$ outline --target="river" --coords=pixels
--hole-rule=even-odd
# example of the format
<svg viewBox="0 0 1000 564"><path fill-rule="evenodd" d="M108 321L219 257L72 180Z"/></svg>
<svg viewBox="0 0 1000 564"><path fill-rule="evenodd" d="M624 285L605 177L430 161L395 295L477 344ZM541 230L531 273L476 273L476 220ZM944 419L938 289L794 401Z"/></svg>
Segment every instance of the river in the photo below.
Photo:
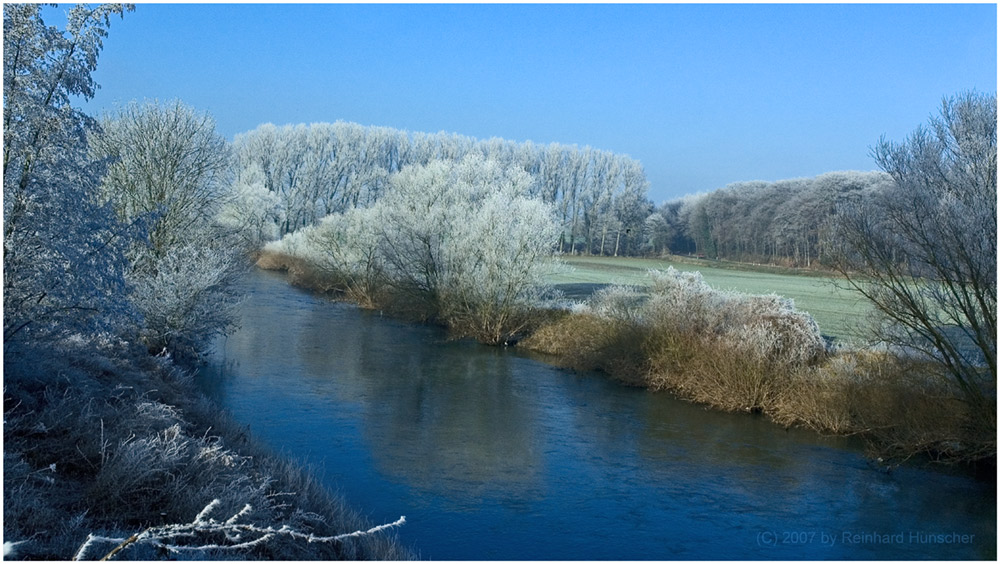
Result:
<svg viewBox="0 0 1000 564"><path fill-rule="evenodd" d="M407 516L398 536L422 558L447 560L996 559L996 487L956 471L908 464L887 473L868 464L857 441L780 427L756 416L719 413L663 395L620 386L597 374L575 374L548 366L517 350L482 346L468 341L449 341L438 328L409 324L293 288L281 274L258 271L249 277L240 330L219 341L198 379L204 390L269 446L314 467L318 477L376 524Z"/></svg>

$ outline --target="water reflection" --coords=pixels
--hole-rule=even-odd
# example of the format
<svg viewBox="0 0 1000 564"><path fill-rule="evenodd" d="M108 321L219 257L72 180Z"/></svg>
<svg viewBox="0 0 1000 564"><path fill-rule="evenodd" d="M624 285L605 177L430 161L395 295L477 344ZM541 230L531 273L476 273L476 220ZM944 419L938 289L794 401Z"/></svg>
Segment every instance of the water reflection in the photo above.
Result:
<svg viewBox="0 0 1000 564"><path fill-rule="evenodd" d="M537 415L530 404L517 399L518 387L511 381L511 358L500 354L469 354L469 350L484 350L473 343L444 341L440 332L431 328L415 327L380 318L379 313L363 312L346 304L316 303L292 319L274 310L298 303L274 303L251 312L252 324L260 328L274 319L283 325L279 335L264 337L265 331L238 334L228 340L228 356L246 359L271 356L296 367L302 376L293 385L306 387L298 392L308 397L334 396L337 404L351 406L361 419L360 429L368 443L379 471L423 490L462 499L495 495L521 497L534 495L540 463L536 455L534 431Z"/></svg>
<svg viewBox="0 0 1000 564"><path fill-rule="evenodd" d="M661 395L618 386L598 376L569 374L535 362L515 351L445 340L436 329L405 324L288 288L282 278L262 273L250 282L255 294L244 309L243 328L223 343L203 379L207 390L266 440L324 468L324 477L356 505L371 510L376 521L406 513L409 521L400 534L426 557L441 559L681 559L992 558L995 554L995 491L966 477L904 467L890 476L869 468L852 442L795 430L785 431L760 418L714 412ZM845 532L959 532L977 535L977 543L963 546L811 544L766 546L757 541L759 532L793 530L841 535Z"/></svg>

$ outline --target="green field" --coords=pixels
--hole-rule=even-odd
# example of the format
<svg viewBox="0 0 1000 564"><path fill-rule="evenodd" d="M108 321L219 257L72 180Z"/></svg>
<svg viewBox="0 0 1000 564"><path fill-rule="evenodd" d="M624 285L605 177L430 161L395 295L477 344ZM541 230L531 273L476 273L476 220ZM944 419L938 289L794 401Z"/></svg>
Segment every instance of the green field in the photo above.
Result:
<svg viewBox="0 0 1000 564"><path fill-rule="evenodd" d="M796 309L808 312L814 317L824 334L844 339L860 336L859 324L867 318L871 307L855 292L835 285L835 278L811 274L799 274L743 269L715 266L712 261L685 262L672 262L668 260L620 257L565 257L561 259L571 268L552 277L551 282L558 285L571 284L609 284L616 283L643 286L648 285L650 281L647 271L651 269L665 270L668 266L687 271L699 271L706 282L715 288L754 294L774 293L794 300Z"/></svg>

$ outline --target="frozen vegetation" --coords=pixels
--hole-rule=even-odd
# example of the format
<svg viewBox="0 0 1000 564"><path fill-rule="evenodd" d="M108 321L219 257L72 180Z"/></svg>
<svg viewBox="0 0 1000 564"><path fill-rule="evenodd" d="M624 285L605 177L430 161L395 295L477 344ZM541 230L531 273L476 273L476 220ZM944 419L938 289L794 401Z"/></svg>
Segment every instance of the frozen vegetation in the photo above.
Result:
<svg viewBox="0 0 1000 564"><path fill-rule="evenodd" d="M668 251L677 254L696 254L708 257L742 262L829 269L831 256L829 233L838 216L838 206L861 202L865 205L876 195L888 189L892 183L891 176L881 171L841 171L827 173L811 178L786 179L774 182L755 181L735 183L711 192L692 195L663 203L648 216L645 223L650 251L656 253Z"/></svg>
<svg viewBox="0 0 1000 564"><path fill-rule="evenodd" d="M426 166L435 161L454 164L469 156L478 156L501 167L526 173L529 177L521 192L553 206L561 228L554 243L559 251L616 255L642 253L642 226L651 206L646 196L648 185L641 163L627 156L592 148L553 144L544 145L493 138L484 141L449 133L412 133L385 127L365 127L352 123L339 122L279 127L268 123L235 138L236 181L261 202L270 201L259 212L271 236L281 236L317 222L321 217L359 207L367 207L379 199L391 184L390 177L407 167Z"/></svg>
<svg viewBox="0 0 1000 564"><path fill-rule="evenodd" d="M64 31L45 25L38 4L4 4L4 556L54 559L108 554L120 543L117 559L186 556L295 559L407 557L385 532L358 518L300 471L264 452L195 393L189 374L214 337L234 324L240 277L257 257L264 266L295 268L311 287L339 292L360 304L447 325L454 335L493 344L523 343L575 368L605 370L620 379L726 409L764 413L782 424L867 436L882 453L996 460L996 96L968 93L944 101L940 115L900 144L881 140L874 151L882 172L845 172L774 183L744 183L656 207L649 199L642 165L630 157L592 148L408 132L346 123L258 127L228 143L216 131L212 117L178 102L134 102L96 120L71 105L74 97L92 98L98 54L113 18L132 9L126 5L77 6L69 11ZM546 282L561 253L608 255L660 254L669 252L834 269L879 311L871 350L829 351L811 317L776 295L743 295L712 289L695 273L653 272L648 293L617 285L570 310L544 306L553 293Z"/></svg>
<svg viewBox="0 0 1000 564"><path fill-rule="evenodd" d="M925 358L892 354L884 348L846 348L828 347L810 315L795 310L791 301L772 295L752 295L714 289L706 285L698 274L670 270L649 272L653 280L649 287L610 286L595 293L590 299L544 324L520 345L551 356L552 362L576 370L600 370L628 385L672 392L679 397L728 411L759 413L782 425L807 427L823 433L858 435L867 441L872 457L892 464L919 454L947 461L990 459L995 455L994 435L979 406L964 399L962 389Z"/></svg>
<svg viewBox="0 0 1000 564"><path fill-rule="evenodd" d="M230 199L228 148L210 118L179 103L132 105L99 122L72 107L71 96L91 97L96 87L91 75L111 20L132 8L120 5L78 6L70 10L65 31L44 25L41 5L4 4L4 558L65 560L71 557L133 559L169 558L180 553L193 558L337 559L394 559L410 557L384 532L350 535L372 527L299 469L259 447L194 389L189 371L212 335L225 331L234 319L235 281L249 265L247 239L232 213L220 219L222 205ZM207 516L206 506L232 517L221 524Z"/></svg>
<svg viewBox="0 0 1000 564"><path fill-rule="evenodd" d="M336 279L348 295L366 307L377 307L391 301L448 325L459 336L469 335L489 344L500 344L521 331L546 290L545 275L553 268L552 245L559 233L553 206L529 195L532 178L521 170L502 167L496 162L471 153L458 162L433 161L424 166L411 166L392 176L386 194L371 206L325 217L318 225L307 227L266 246L265 250L300 258Z"/></svg>

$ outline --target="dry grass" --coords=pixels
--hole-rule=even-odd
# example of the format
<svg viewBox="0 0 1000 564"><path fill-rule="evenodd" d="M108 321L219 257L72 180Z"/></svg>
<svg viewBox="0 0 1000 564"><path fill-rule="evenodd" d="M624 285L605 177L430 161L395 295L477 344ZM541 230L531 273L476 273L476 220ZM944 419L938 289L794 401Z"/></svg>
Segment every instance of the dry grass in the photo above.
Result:
<svg viewBox="0 0 1000 564"><path fill-rule="evenodd" d="M793 375L782 400L769 414L777 423L807 427L823 433L860 435L868 441L873 454L886 459L898 459L923 454L942 460L969 460L996 457L995 419L978 414L962 399L961 391L949 384L933 365L904 360L884 352L848 351L835 354L825 363Z"/></svg>
<svg viewBox="0 0 1000 564"><path fill-rule="evenodd" d="M652 362L646 378L649 388L656 390L669 390L681 397L727 411L768 412L780 401L787 382L787 365L752 357L721 343L711 343L689 335L677 334L658 335L647 343L647 352Z"/></svg>
<svg viewBox="0 0 1000 564"><path fill-rule="evenodd" d="M29 357L4 359L4 539L12 542L27 541L17 546L17 558L67 560L90 534L127 537L149 526L189 522L209 501L220 499L219 512L234 514L248 503L254 507L244 520L263 526L287 527L324 537L366 528L370 525L310 478L309 474L250 441L245 431L197 393L189 377L169 367L162 359L112 360L84 350L63 350L59 357L47 351ZM377 536L333 544L300 542L282 538L234 555L238 558L300 560L345 559L406 559L409 555L390 538ZM137 546L115 556L119 559L160 559L169 556L151 548ZM207 551L194 556L207 559L235 556Z"/></svg>
<svg viewBox="0 0 1000 564"><path fill-rule="evenodd" d="M528 349L554 356L556 364L570 369L584 371L595 370L604 372L627 384L634 385L645 385L646 360L641 333L637 328L595 315L584 313L564 313L539 327L518 345Z"/></svg>

